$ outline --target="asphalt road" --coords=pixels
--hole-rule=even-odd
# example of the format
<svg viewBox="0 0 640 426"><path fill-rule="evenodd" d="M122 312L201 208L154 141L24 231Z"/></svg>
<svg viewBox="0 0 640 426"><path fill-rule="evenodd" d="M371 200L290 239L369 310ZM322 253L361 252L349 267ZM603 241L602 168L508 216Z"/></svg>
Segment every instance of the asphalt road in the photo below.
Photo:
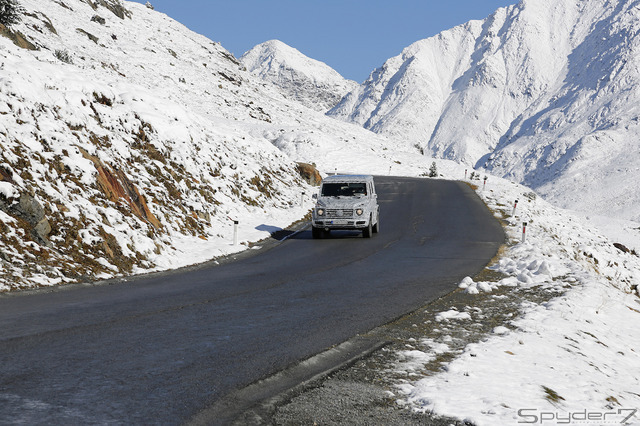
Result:
<svg viewBox="0 0 640 426"><path fill-rule="evenodd" d="M308 229L267 250L256 251L256 255L225 264L116 283L0 297L0 424L181 424L233 391L420 307L453 289L461 279L482 269L495 254L505 237L499 224L469 187L459 182L403 178L375 178L381 207L381 231L369 240L351 231L334 231L331 239L313 240Z"/></svg>

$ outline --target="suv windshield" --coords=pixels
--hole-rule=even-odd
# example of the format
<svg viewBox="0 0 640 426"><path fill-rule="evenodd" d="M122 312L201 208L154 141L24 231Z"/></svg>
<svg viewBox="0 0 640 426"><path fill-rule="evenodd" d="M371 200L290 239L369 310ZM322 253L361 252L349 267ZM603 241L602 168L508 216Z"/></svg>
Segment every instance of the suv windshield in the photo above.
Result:
<svg viewBox="0 0 640 426"><path fill-rule="evenodd" d="M328 196L326 197L337 196L348 196L367 195L366 183L362 182L363 183L327 183L323 184L322 189L322 196Z"/></svg>

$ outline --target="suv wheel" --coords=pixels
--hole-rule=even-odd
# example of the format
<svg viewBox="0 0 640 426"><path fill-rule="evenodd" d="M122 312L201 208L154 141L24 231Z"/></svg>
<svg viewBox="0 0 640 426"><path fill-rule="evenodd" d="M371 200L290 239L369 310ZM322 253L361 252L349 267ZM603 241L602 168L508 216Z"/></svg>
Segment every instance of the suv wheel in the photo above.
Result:
<svg viewBox="0 0 640 426"><path fill-rule="evenodd" d="M366 238L371 238L372 234L372 216L369 221L368 227L363 229L363 237Z"/></svg>

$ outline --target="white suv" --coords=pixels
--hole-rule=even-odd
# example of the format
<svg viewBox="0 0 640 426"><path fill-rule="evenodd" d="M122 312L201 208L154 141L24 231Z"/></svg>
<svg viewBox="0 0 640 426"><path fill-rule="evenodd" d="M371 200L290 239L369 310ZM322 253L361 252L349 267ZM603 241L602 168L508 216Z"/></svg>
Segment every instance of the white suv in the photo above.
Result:
<svg viewBox="0 0 640 426"><path fill-rule="evenodd" d="M320 238L331 230L362 230L363 237L368 238L379 231L379 210L373 177L360 175L335 175L323 179L319 194L315 195L316 205L312 212L312 232L313 238Z"/></svg>

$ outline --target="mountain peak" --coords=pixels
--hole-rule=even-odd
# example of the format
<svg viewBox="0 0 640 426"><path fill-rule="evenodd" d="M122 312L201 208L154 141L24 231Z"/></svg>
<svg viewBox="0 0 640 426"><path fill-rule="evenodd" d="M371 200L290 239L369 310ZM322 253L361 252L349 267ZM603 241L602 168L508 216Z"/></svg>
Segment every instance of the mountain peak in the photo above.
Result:
<svg viewBox="0 0 640 426"><path fill-rule="evenodd" d="M637 206L640 201L640 193L635 184L639 178L637 141L640 133L637 105L640 99L637 89L640 79L636 60L640 45L637 3L631 0L612 2L577 2L570 0L528 0L498 10L483 21L472 21L411 45L373 72L367 81L346 96L327 114L360 125L382 135L404 139L426 154L488 169L494 173L529 186L563 207L638 220ZM587 197L584 188L591 188Z"/></svg>
<svg viewBox="0 0 640 426"><path fill-rule="evenodd" d="M270 40L256 46L244 54L240 60L249 71L258 75L264 80L274 84L282 90L289 97L312 109L324 112L336 105L344 95L356 87L357 83L345 79L336 71L324 63L306 56L296 49L278 40Z"/></svg>

